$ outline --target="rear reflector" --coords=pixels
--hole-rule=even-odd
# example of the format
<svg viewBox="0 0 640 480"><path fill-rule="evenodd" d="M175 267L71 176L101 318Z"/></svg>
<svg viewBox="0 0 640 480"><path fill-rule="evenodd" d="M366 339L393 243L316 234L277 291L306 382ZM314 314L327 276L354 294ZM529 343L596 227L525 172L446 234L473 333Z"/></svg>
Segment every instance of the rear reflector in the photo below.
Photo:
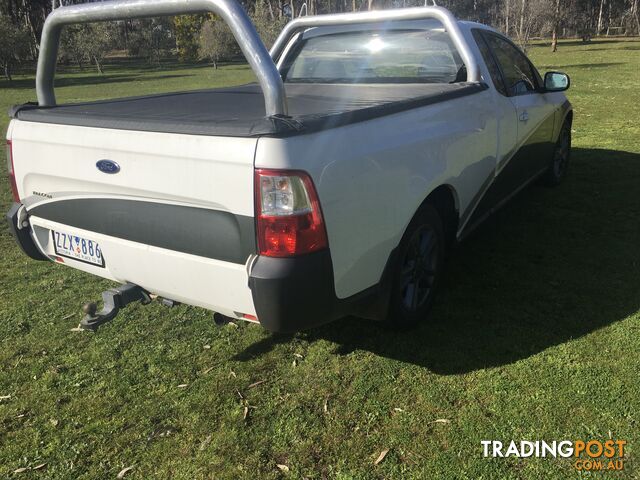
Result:
<svg viewBox="0 0 640 480"><path fill-rule="evenodd" d="M244 319L251 322L258 323L258 320L256 316L249 314L243 314L242 317Z"/></svg>
<svg viewBox="0 0 640 480"><path fill-rule="evenodd" d="M327 248L328 244L325 226L316 190L310 177L306 172L298 171L256 169L255 181L256 219L258 247L260 255L275 257L289 257L309 253Z"/></svg>
<svg viewBox="0 0 640 480"><path fill-rule="evenodd" d="M9 179L10 184L14 201L20 204L20 200L18 192L14 169L12 141L7 139L6 145L6 149L7 167Z"/></svg>

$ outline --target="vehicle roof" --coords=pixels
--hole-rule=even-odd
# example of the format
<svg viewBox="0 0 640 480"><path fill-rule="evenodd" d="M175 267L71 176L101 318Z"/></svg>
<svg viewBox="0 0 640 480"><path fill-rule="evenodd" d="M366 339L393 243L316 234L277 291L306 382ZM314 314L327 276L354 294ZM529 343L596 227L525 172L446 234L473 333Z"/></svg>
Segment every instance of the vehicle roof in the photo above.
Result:
<svg viewBox="0 0 640 480"><path fill-rule="evenodd" d="M478 22L465 20L458 20L458 24L462 27L468 30L475 28L488 30L497 33L502 34L501 32L487 25Z"/></svg>

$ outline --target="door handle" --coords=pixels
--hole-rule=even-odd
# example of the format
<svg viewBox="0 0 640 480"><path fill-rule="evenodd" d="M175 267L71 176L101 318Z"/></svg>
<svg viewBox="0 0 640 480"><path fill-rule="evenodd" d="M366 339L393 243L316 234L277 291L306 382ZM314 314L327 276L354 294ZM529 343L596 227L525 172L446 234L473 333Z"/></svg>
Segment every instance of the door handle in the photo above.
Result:
<svg viewBox="0 0 640 480"><path fill-rule="evenodd" d="M520 114L519 119L520 121L525 122L529 120L528 112L525 110Z"/></svg>

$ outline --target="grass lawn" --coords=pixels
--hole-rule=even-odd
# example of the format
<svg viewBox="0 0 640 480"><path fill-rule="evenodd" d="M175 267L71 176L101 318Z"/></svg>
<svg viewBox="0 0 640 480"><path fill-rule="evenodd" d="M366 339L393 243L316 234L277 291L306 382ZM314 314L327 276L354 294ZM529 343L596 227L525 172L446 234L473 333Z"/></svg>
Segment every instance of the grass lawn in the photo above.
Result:
<svg viewBox="0 0 640 480"><path fill-rule="evenodd" d="M532 46L531 56L541 70L562 69L572 76L569 97L575 108L573 161L569 179L557 189L529 187L457 249L449 264L444 287L435 306L432 323L411 332L393 334L353 317L294 336L273 336L256 326L242 323L215 328L209 312L194 307L131 306L96 334L72 331L79 321L82 303L96 299L110 283L58 265L30 260L20 252L5 228L0 229L0 478L112 479L125 467L132 467L125 479L167 478L264 479L290 478L371 479L475 478L484 479L640 478L640 97L640 41L611 40L582 44L565 41L554 55L547 46ZM121 64L107 66L104 77L91 71L59 74L58 101L85 100L244 82L253 78L246 66L229 66L219 69L173 65L164 71ZM570 459L482 459L481 439L524 440L606 439L611 437L628 441L624 472L578 473ZM0 79L0 109L35 98L33 76L18 76L12 86ZM0 186L0 207L6 212L11 200L7 181ZM373 465L382 451L388 449L385 460ZM5 131L8 119L0 116L0 130Z"/></svg>

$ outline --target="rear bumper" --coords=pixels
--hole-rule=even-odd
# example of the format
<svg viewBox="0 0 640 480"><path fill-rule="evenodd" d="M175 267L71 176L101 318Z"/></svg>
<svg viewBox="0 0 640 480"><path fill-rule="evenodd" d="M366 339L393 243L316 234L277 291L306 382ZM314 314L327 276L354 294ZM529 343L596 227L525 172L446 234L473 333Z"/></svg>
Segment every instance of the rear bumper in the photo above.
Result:
<svg viewBox="0 0 640 480"><path fill-rule="evenodd" d="M348 315L357 315L365 318L376 319L384 318L388 303L388 291L383 282L351 297L340 299L335 295L332 260L329 249L297 257L289 258L276 258L259 256L254 264L249 277L249 283L258 319L261 325L268 330L275 332L292 333L320 325Z"/></svg>
<svg viewBox="0 0 640 480"><path fill-rule="evenodd" d="M121 282L130 281L150 291L179 301L235 316L235 312L255 313L261 325L268 331L290 333L311 328L350 314L376 319L382 318L386 310L386 297L383 282L352 297L340 300L335 294L332 260L329 249L293 258L277 258L257 256L249 273L248 288L245 266L237 266L232 273L213 265L216 261L155 249L129 251L136 244L77 229L79 235L86 235L99 242L112 271L66 259L65 263L86 272ZM11 233L25 254L36 260L52 260L48 255L55 255L48 242L50 229L69 229L33 216L31 223L26 217L21 219L20 204L15 203L6 215ZM161 281L167 276L158 274L158 265L162 265L165 273L171 272L170 283ZM237 299L244 289L250 290L250 299L241 301ZM132 278L119 278L120 271L135 272ZM31 232L38 229L35 235L39 240L35 241ZM240 278L244 270L244 282ZM132 263L137 266L131 271Z"/></svg>
<svg viewBox="0 0 640 480"><path fill-rule="evenodd" d="M340 316L339 302L334 293L333 269L329 249L297 257L289 258L258 257L250 273L249 283L257 316L262 326L268 330L276 332L294 332L329 322Z"/></svg>
<svg viewBox="0 0 640 480"><path fill-rule="evenodd" d="M13 203L6 216L10 231L17 243L26 255L35 260L51 260L41 252L36 245L30 233L31 229L28 223L25 225L20 225L20 210L23 206L18 203Z"/></svg>

